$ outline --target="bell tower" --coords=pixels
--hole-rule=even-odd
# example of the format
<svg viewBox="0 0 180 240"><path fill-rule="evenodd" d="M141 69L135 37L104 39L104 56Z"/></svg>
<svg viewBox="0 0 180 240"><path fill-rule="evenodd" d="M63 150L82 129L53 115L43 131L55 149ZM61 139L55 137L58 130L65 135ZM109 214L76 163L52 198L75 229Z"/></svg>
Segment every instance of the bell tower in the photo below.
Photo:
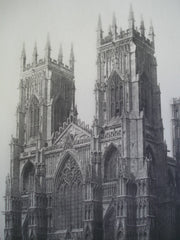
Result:
<svg viewBox="0 0 180 240"><path fill-rule="evenodd" d="M118 31L115 15L113 17L112 24L109 28L108 33L105 37L100 16L98 21L97 36L97 79L95 83L96 116L102 160L102 188L109 189L107 194L114 191L113 199L105 195L103 196L104 202L103 209L108 209L103 211L104 219L104 239L109 239L109 234L116 239L116 236L120 236L124 239L137 235L140 240L142 235L144 239L157 239L157 234L156 224L162 216L160 212L155 212L155 207L157 203L154 199L161 205L163 198L158 191L164 186L163 183L166 182L166 148L163 137L163 128L161 116L161 110L160 91L157 79L154 36L155 36L152 22L150 26L149 37L148 39L145 34L145 25L142 17L139 28L135 26L135 19L133 10L131 5L128 20L128 29ZM110 216L117 227L106 231L109 221ZM131 210L129 206L137 206L137 211ZM118 205L120 210L115 209ZM106 206L109 200L109 207ZM131 195L131 201L128 200Z"/></svg>
<svg viewBox="0 0 180 240"><path fill-rule="evenodd" d="M96 115L100 125L104 125L110 122L114 118L123 116L131 113L136 114L142 113L150 124L154 124L155 122L161 125L160 94L159 86L157 85L156 60L154 53L154 30L151 22L149 33L149 38L146 38L143 17L141 20L139 31L135 27L134 13L131 5L128 19L129 23L129 28L125 31L121 31L117 34L117 27L115 15L113 17L112 25L107 36L103 37L101 18L99 16L97 32L97 80L95 85L96 99Z"/></svg>
<svg viewBox="0 0 180 240"><path fill-rule="evenodd" d="M45 54L44 59L38 60L37 47L36 42L33 53L32 64L26 64L26 60L25 47L23 46L21 61L21 66L20 94L20 98L17 113L17 137L21 145L25 144L27 145L38 141L41 147L42 145L50 143L53 137L53 133L55 133L67 118L74 107L75 86L74 77L74 56L73 49L71 46L70 65L69 67L63 63L62 45L60 49L58 60L53 60L51 57L51 47L49 35L48 34L45 50Z"/></svg>
<svg viewBox="0 0 180 240"><path fill-rule="evenodd" d="M19 88L19 101L17 109L17 121L16 138L12 138L11 145L11 156L10 173L7 178L6 182L5 211L5 239L46 239L47 229L47 225L45 220L46 214L46 195L45 173L46 173L44 155L44 147L52 147L56 133L63 124L72 114L75 110L75 92L74 69L74 57L73 48L71 48L70 61L70 66L64 65L63 60L62 45L60 49L58 60L51 59L51 45L49 36L48 34L45 50L45 54L43 59L38 59L38 52L36 42L33 51L31 64L27 64L26 54L24 44L21 56L21 68Z"/></svg>

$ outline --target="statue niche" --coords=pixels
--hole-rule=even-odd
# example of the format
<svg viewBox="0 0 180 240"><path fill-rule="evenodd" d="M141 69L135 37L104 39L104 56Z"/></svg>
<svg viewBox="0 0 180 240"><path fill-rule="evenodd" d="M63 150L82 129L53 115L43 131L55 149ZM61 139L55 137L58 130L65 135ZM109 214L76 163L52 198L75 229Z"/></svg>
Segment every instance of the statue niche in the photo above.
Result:
<svg viewBox="0 0 180 240"><path fill-rule="evenodd" d="M118 155L119 153L116 147L114 146L110 146L110 150L109 148L108 151L105 155L104 168L104 180L105 182L112 181L117 179L117 171L118 167L117 169L118 163Z"/></svg>
<svg viewBox="0 0 180 240"><path fill-rule="evenodd" d="M26 194L33 190L34 186L34 178L35 170L34 165L30 162L28 162L24 167L22 175L23 180L22 184L23 182L22 191L25 195Z"/></svg>

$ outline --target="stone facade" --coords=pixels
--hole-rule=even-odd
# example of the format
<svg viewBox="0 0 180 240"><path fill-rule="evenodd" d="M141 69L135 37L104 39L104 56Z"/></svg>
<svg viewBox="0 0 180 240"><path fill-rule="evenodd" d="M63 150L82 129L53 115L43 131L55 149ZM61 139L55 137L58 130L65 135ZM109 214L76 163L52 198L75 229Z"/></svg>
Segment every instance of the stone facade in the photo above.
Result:
<svg viewBox="0 0 180 240"><path fill-rule="evenodd" d="M172 145L173 153L173 158L177 160L175 161L180 161L180 99L174 98L171 105L172 115L172 131L173 147Z"/></svg>
<svg viewBox="0 0 180 240"><path fill-rule="evenodd" d="M177 188L176 195L176 229L177 239L179 239L180 237L180 233L179 224L178 224L180 221L180 98L174 98L172 101L171 107L172 113L172 146L173 158L175 159L176 165L175 177L176 181L175 180L176 186L176 190Z"/></svg>
<svg viewBox="0 0 180 240"><path fill-rule="evenodd" d="M26 65L26 56L24 47L22 52L21 61L20 97L17 109L17 136L11 140L11 158L10 173L6 179L5 240L17 239L68 240L164 240L177 239L175 233L175 198L176 190L175 177L176 161L167 157L167 149L163 137L163 128L161 116L160 90L157 81L154 35L154 31L151 24L148 40L145 36L144 23L142 19L139 32L135 27L133 12L130 8L129 21L129 28L125 31L117 31L116 19L113 15L113 21L107 36L103 36L101 21L99 16L97 32L97 79L95 83L96 111L92 129L78 119L75 100L74 61L73 47L71 50L69 67L63 64L63 56L61 46L57 62L51 59L51 48L49 38L47 40L44 59L37 61L37 48L35 44L32 65Z"/></svg>

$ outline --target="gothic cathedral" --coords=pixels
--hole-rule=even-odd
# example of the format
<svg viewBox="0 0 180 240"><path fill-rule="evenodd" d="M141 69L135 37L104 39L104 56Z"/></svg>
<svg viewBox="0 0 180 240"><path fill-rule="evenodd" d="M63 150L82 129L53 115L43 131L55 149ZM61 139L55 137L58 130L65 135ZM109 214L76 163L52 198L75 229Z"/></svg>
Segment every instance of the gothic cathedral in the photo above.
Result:
<svg viewBox="0 0 180 240"><path fill-rule="evenodd" d="M44 59L37 60L37 46L34 47L32 64L26 64L26 55L24 46L21 57L21 77L19 87L19 103L17 109L17 129L16 137L11 140L10 172L6 180L5 209L5 240L176 240L176 211L175 196L176 192L175 175L175 162L167 156L167 148L164 142L161 113L160 90L157 81L154 34L153 25L150 26L149 37L145 37L145 29L143 20L141 20L139 31L135 26L134 14L131 7L129 15L129 28L125 31L118 31L115 15L107 36L103 36L102 26L100 16L98 21L97 36L97 78L95 85L96 110L92 128L78 119L77 108L75 102L74 55L72 46L70 55L69 66L64 65L62 47L60 49L57 62L51 58L51 44L48 36Z"/></svg>

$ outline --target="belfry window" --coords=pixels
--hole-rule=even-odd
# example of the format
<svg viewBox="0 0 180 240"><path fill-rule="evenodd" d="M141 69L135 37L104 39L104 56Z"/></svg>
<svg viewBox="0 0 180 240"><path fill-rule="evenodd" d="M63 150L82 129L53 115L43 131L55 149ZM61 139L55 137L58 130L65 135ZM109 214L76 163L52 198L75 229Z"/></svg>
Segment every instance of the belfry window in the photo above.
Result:
<svg viewBox="0 0 180 240"><path fill-rule="evenodd" d="M109 108L110 118L118 116L121 116L123 111L123 83L121 79L117 73L115 71L114 74L110 77L108 85L109 91Z"/></svg>
<svg viewBox="0 0 180 240"><path fill-rule="evenodd" d="M55 102L53 106L53 123L54 129L51 130L56 131L60 130L59 129L59 128L66 119L65 105L65 101L64 100L60 95L57 100Z"/></svg>
<svg viewBox="0 0 180 240"><path fill-rule="evenodd" d="M29 112L30 116L30 137L34 137L38 135L39 129L39 103L36 97L34 96L31 101Z"/></svg>

